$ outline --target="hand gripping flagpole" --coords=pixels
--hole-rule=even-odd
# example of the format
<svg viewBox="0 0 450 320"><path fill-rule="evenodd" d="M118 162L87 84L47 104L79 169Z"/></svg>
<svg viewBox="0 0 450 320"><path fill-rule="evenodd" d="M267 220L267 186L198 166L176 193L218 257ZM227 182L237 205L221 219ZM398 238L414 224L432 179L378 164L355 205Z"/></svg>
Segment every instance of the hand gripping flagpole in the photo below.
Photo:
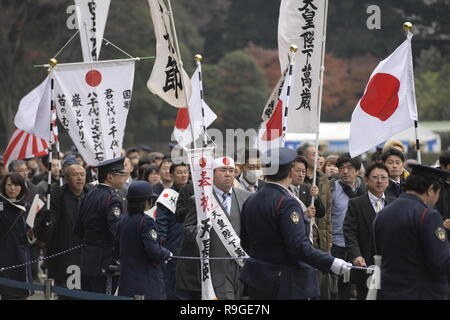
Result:
<svg viewBox="0 0 450 320"><path fill-rule="evenodd" d="M203 92L202 75L202 71L201 66L202 56L199 54L195 54L195 59L198 69L199 84L201 107L202 117L202 121L203 141L204 147L208 146L207 145L207 137L205 121L205 116L204 103ZM193 132L194 127L191 127L191 128Z"/></svg>
<svg viewBox="0 0 450 320"><path fill-rule="evenodd" d="M416 142L417 158L418 163L421 164L421 160L420 143L418 136L418 121L416 120L414 120L414 125ZM407 38L409 38L413 36L413 35L411 32L413 26L411 22L406 22L403 24L403 28L405 32Z"/></svg>
<svg viewBox="0 0 450 320"><path fill-rule="evenodd" d="M188 97L185 84L182 70L184 70L183 68L183 64L180 52L179 47L176 30L173 15L173 13L170 0L168 0L169 14L170 19L174 38L176 51L179 59L180 64L180 68L181 82L184 89L184 93L186 101L186 107L188 110L188 114L191 127L191 131L193 140L194 149L196 148L196 144L195 140L194 129L193 131L194 125L192 119L191 112L189 106L189 97Z"/></svg>
<svg viewBox="0 0 450 320"><path fill-rule="evenodd" d="M319 139L319 132L321 113L322 96L323 86L324 68L325 48L326 40L327 24L328 4L328 0L325 0L325 4L324 8L325 14L324 25L322 37L322 41L323 43L321 49L321 63L319 84L318 93L317 122L316 120L317 126L316 131L315 148L316 152L315 153L314 162L313 181L312 185L316 185L317 176L316 172L317 172L318 157ZM315 197L312 197L311 201L311 205L315 204L314 203Z"/></svg>

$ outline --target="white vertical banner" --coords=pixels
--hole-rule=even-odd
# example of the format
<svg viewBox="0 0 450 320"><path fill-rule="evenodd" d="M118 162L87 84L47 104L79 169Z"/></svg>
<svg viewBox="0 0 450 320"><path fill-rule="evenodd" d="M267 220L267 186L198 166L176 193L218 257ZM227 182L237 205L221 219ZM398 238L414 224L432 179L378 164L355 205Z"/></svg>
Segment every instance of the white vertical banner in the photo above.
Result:
<svg viewBox="0 0 450 320"><path fill-rule="evenodd" d="M287 130L290 133L315 133L318 128L319 118L318 120L319 95L322 48L325 44L323 33L326 21L325 11L326 11L326 0L281 0L278 30L278 39L279 55L281 71L285 70L289 63L288 58L291 44L298 45L298 50L294 56L296 62L293 71L289 105L289 112Z"/></svg>
<svg viewBox="0 0 450 320"><path fill-rule="evenodd" d="M191 86L189 77L180 64L180 60L176 52L175 45L172 36L169 17L169 13L165 6L163 0L148 0L151 15L154 27L156 42L156 59L149 79L147 83L147 87L152 93L157 95L169 104L178 108L186 108L187 104L186 95L189 99L191 95ZM183 75L183 82L181 78Z"/></svg>
<svg viewBox="0 0 450 320"><path fill-rule="evenodd" d="M80 153L89 165L95 165L102 161L120 157L127 116L130 107L134 75L134 60L126 59L125 60L103 61L88 63L58 64L53 70L55 77L55 87L54 98L58 117Z"/></svg>
<svg viewBox="0 0 450 320"><path fill-rule="evenodd" d="M102 43L105 26L111 0L75 0L77 19L83 55L83 61L86 62L97 61L99 56Z"/></svg>
<svg viewBox="0 0 450 320"><path fill-rule="evenodd" d="M194 190L197 216L197 234L196 238L201 258L209 258L210 252L210 234L212 227L210 212L212 208L211 202L214 198L212 189L213 181L213 172L214 148L204 148L202 149L195 149L187 150L191 171ZM202 259L200 271L201 275L202 300L206 300L217 299L212 285L210 264L210 260Z"/></svg>

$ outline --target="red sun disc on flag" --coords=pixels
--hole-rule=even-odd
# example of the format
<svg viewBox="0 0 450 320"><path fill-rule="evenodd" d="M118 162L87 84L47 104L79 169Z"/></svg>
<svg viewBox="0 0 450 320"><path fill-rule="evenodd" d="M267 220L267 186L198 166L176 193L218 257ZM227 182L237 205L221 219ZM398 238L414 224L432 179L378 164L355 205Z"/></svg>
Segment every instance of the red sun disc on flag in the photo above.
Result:
<svg viewBox="0 0 450 320"><path fill-rule="evenodd" d="M206 159L202 157L199 162L200 167L203 168L205 167L207 163Z"/></svg>
<svg viewBox="0 0 450 320"><path fill-rule="evenodd" d="M230 165L230 162L228 158L226 157L224 157L222 161L224 165Z"/></svg>
<svg viewBox="0 0 450 320"><path fill-rule="evenodd" d="M386 121L396 110L399 104L398 94L400 86L400 80L390 74L382 73L376 73L370 80L365 93L360 102L361 109L368 114L381 120L382 121Z"/></svg>
<svg viewBox="0 0 450 320"><path fill-rule="evenodd" d="M282 135L282 121L283 117L282 115L283 105L283 101L279 99L276 106L275 110L266 124L266 130L263 135L261 139L264 141L271 141L278 138Z"/></svg>
<svg viewBox="0 0 450 320"><path fill-rule="evenodd" d="M166 192L163 196L165 198L167 198L169 196Z"/></svg>
<svg viewBox="0 0 450 320"><path fill-rule="evenodd" d="M102 79L102 76L100 72L96 70L90 70L90 71L86 73L85 79L87 84L92 87L96 87L97 86L101 83Z"/></svg>
<svg viewBox="0 0 450 320"><path fill-rule="evenodd" d="M175 125L176 128L182 131L187 129L189 125L189 118L188 109L186 108L180 108L178 111L176 120Z"/></svg>

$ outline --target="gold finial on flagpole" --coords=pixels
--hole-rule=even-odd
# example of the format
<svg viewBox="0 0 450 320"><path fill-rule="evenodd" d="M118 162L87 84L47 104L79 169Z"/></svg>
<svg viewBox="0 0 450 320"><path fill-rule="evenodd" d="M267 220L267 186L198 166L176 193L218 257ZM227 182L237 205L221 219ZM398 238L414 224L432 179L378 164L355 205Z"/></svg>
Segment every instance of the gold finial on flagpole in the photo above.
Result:
<svg viewBox="0 0 450 320"><path fill-rule="evenodd" d="M56 66L58 62L57 59L53 58L52 57L49 61L49 65L52 67L55 67Z"/></svg>
<svg viewBox="0 0 450 320"><path fill-rule="evenodd" d="M46 66L50 66L49 67L47 70L48 73L50 73L52 69L52 68L56 66L58 62L57 59L53 58L52 57L49 61L49 64Z"/></svg>
<svg viewBox="0 0 450 320"><path fill-rule="evenodd" d="M196 54L195 57L195 61L197 62L201 62L202 60L202 55L198 54Z"/></svg>
<svg viewBox="0 0 450 320"><path fill-rule="evenodd" d="M403 28L406 33L410 33L413 27L413 24L410 22L406 22L403 24Z"/></svg>
<svg viewBox="0 0 450 320"><path fill-rule="evenodd" d="M290 46L290 52L291 52L295 53L298 49L298 46L293 44Z"/></svg>

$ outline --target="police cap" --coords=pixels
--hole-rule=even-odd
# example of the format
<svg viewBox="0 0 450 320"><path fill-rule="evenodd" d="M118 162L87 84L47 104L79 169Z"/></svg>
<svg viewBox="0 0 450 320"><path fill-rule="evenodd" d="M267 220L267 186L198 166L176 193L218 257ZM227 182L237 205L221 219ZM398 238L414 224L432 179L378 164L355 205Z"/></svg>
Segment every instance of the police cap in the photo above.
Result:
<svg viewBox="0 0 450 320"><path fill-rule="evenodd" d="M76 156L72 154L68 154L70 155L66 155L63 160L64 160L64 165L68 165L79 164L76 160Z"/></svg>
<svg viewBox="0 0 450 320"><path fill-rule="evenodd" d="M283 147L281 148L276 148L268 150L261 156L261 161L264 166L272 166L277 165L279 166L286 165L293 162L296 158L297 157L297 153L293 150L289 148Z"/></svg>
<svg viewBox="0 0 450 320"><path fill-rule="evenodd" d="M425 177L436 180L444 180L450 177L450 171L443 170L438 168L434 168L432 167L419 164L410 164L411 169L412 167L411 175L416 175Z"/></svg>
<svg viewBox="0 0 450 320"><path fill-rule="evenodd" d="M128 173L124 170L124 163L125 157L119 157L121 158L117 158L104 161L100 163L96 166L98 169L100 174L101 173L108 173L115 172L124 174Z"/></svg>
<svg viewBox="0 0 450 320"><path fill-rule="evenodd" d="M148 182L143 180L141 181L136 181L131 184L128 189L127 195L126 197L129 202L144 202L144 201L158 198L158 194L154 193L152 185Z"/></svg>

